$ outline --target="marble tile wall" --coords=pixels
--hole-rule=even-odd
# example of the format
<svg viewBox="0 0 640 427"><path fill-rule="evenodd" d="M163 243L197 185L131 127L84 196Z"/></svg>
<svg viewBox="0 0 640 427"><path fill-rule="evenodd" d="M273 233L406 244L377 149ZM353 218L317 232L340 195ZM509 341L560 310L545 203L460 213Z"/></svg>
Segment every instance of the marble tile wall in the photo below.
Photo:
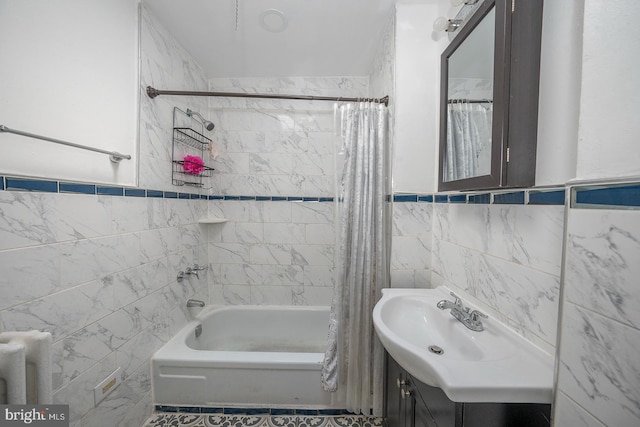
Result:
<svg viewBox="0 0 640 427"><path fill-rule="evenodd" d="M567 232L567 250L561 338L559 349L559 373L554 415L556 426L625 426L640 425L640 367L637 350L640 345L640 287L638 283L640 270L640 210L586 209L571 208L569 212Z"/></svg>
<svg viewBox="0 0 640 427"><path fill-rule="evenodd" d="M217 126L214 135L220 154L212 163L216 170L211 185L213 194L256 196L297 196L332 197L335 193L335 164L332 131L334 127L333 102L327 101L275 100L242 98L215 98L210 98L210 114ZM328 96L363 97L367 95L368 77L293 77L289 78L221 78L209 80L211 91L313 95Z"/></svg>
<svg viewBox="0 0 640 427"><path fill-rule="evenodd" d="M71 426L141 425L151 412L149 357L187 321L184 303L192 297L208 300L207 278L190 278L178 284L175 273L196 262L203 265L207 262L206 231L196 221L207 213L207 201L145 197L103 196L2 190L0 196L0 330L46 330L53 334L53 373L54 403L70 404ZM171 186L171 154L172 100L159 98L151 101L143 91L147 84L163 88L198 88L206 90L206 80L198 66L143 7L142 20L142 57L139 184L141 188L197 193L200 189ZM119 366L123 368L126 380L96 407L93 400L93 388ZM189 106L205 110L206 102L199 101Z"/></svg>
<svg viewBox="0 0 640 427"><path fill-rule="evenodd" d="M334 277L335 226L334 221L334 202L245 201L209 201L209 214L230 219L227 223L209 226L209 260L211 267L210 295L212 303L229 305L236 304L269 305L330 305L333 293Z"/></svg>
<svg viewBox="0 0 640 427"><path fill-rule="evenodd" d="M432 287L444 285L484 308L489 315L497 318L525 337L552 354L555 348L562 248L564 213L564 206L500 205L478 205L472 204L407 202L394 204L394 219L392 253L392 283L394 287Z"/></svg>
<svg viewBox="0 0 640 427"><path fill-rule="evenodd" d="M53 337L53 373L54 403L70 404L71 426L105 425L106 420L120 420L126 417L146 418L149 408L137 404L142 401L150 401L148 358L186 322L184 303L190 297L207 298L207 279L190 279L178 284L175 273L196 262L206 264L206 241L197 219L206 214L206 201L7 191L0 191L0 290L0 317L2 330L26 330L37 329L51 332ZM125 382L94 409L93 388L119 365L127 376Z"/></svg>
<svg viewBox="0 0 640 427"><path fill-rule="evenodd" d="M159 96L153 99L149 98L146 93L147 85L162 90L197 90L206 91L208 83L203 70L192 58L189 54L157 20L153 13L143 4L141 10L141 37L140 128L140 164L139 187L166 191L176 191L207 194L206 188L210 186L208 179L204 178L204 188L189 186L173 186L172 181L172 146L174 106L185 112L187 108L201 113L206 119L207 99L203 97ZM201 129L197 121L187 122L184 114L178 113L179 125L190 126L197 130ZM212 136L211 132L204 132L208 138Z"/></svg>
<svg viewBox="0 0 640 427"><path fill-rule="evenodd" d="M276 304L329 305L332 294L335 241L334 208L332 202L313 202L227 200L210 202L210 215L228 218L228 223L209 226L209 261L212 268L211 301L218 304ZM219 156L211 161L217 172L212 179L211 194L268 197L333 197L335 193L336 159L334 153L333 118L333 102L317 101L210 98L210 114L218 122L215 137L219 147ZM356 97L367 97L368 77L294 77L290 78L264 78L210 79L210 91L244 92Z"/></svg>

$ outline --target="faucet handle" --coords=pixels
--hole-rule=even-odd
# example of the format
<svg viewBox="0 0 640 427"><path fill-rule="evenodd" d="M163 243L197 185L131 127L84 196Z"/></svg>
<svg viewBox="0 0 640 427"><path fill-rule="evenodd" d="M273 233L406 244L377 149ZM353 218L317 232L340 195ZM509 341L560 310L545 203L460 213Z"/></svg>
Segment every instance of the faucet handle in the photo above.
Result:
<svg viewBox="0 0 640 427"><path fill-rule="evenodd" d="M462 307L462 300L452 291L451 290L450 295L455 298L454 304L459 307Z"/></svg>
<svg viewBox="0 0 640 427"><path fill-rule="evenodd" d="M207 268L206 266L200 267L199 264L195 263L192 269L194 271L202 271L207 270Z"/></svg>
<svg viewBox="0 0 640 427"><path fill-rule="evenodd" d="M477 310L472 310L469 315L471 320L475 322L479 321L479 318L487 318L489 317L485 314Z"/></svg>

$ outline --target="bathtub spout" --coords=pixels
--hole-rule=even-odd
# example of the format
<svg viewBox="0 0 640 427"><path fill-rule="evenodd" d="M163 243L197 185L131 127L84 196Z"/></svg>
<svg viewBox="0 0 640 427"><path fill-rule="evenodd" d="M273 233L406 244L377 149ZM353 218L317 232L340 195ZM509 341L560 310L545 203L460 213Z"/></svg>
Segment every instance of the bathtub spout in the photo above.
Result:
<svg viewBox="0 0 640 427"><path fill-rule="evenodd" d="M187 302L187 307L204 307L205 305L205 303L203 301L194 299L189 299Z"/></svg>

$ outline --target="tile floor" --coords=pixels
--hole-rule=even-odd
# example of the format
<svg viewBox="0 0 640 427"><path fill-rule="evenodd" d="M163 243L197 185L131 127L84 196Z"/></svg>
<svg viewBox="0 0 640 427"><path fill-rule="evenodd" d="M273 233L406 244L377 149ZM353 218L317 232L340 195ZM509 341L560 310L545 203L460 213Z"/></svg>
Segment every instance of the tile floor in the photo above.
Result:
<svg viewBox="0 0 640 427"><path fill-rule="evenodd" d="M355 415L322 416L308 415L248 415L169 413L154 413L145 423L142 427L383 427L383 418Z"/></svg>

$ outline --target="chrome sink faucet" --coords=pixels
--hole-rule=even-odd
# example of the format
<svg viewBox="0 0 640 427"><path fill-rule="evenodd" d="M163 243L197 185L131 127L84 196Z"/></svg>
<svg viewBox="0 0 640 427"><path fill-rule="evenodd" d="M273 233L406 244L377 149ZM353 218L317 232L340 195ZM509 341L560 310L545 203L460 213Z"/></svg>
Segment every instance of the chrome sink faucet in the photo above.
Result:
<svg viewBox="0 0 640 427"><path fill-rule="evenodd" d="M470 308L464 306L461 300L453 291L449 294L455 298L454 302L447 300L442 300L437 303L437 307L442 310L449 309L452 316L462 323L466 327L471 330L479 332L484 330L484 326L480 318L488 318L488 316L477 310L470 310Z"/></svg>

